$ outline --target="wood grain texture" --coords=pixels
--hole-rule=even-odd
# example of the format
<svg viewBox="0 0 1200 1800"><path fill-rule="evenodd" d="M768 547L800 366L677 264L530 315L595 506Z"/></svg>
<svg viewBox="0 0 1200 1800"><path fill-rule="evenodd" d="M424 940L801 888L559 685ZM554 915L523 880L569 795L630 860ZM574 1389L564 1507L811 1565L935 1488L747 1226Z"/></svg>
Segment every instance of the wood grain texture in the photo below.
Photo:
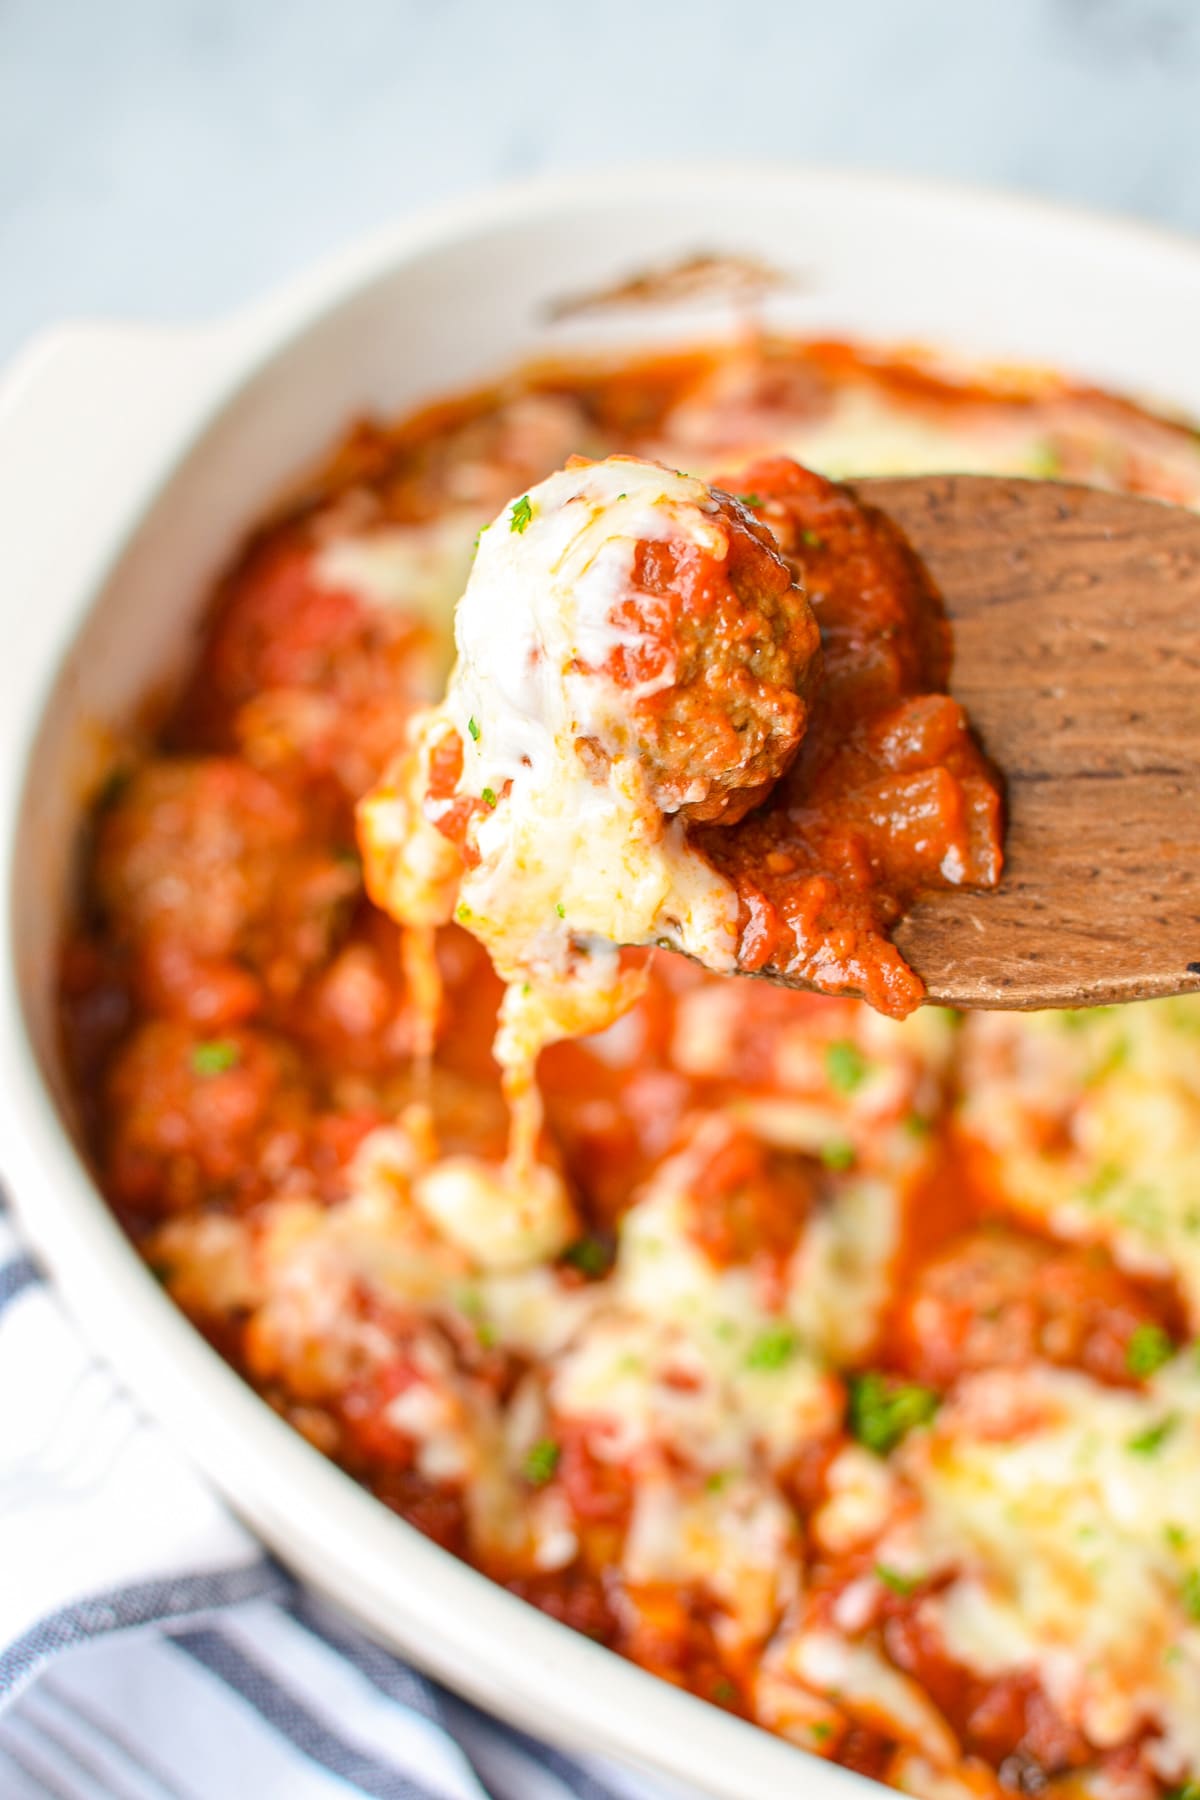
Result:
<svg viewBox="0 0 1200 1800"><path fill-rule="evenodd" d="M927 567L954 629L950 686L1006 780L1009 820L1003 881L993 893L939 892L919 902L894 932L897 945L928 986L930 998L958 1006L1012 1008L1089 1005L1200 990L1200 517L1180 508L1066 484L964 476L857 482L853 492L896 522Z"/></svg>

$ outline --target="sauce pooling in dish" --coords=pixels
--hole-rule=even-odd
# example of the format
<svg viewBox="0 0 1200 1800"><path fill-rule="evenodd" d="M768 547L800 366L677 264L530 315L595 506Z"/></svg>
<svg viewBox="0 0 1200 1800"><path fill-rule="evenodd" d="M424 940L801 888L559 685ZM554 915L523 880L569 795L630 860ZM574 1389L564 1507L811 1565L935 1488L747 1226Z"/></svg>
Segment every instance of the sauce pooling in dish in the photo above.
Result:
<svg viewBox="0 0 1200 1800"><path fill-rule="evenodd" d="M885 614L832 587L842 495L789 467L782 487L747 467L783 453L837 477L954 468L1088 480L1200 505L1200 438L1122 402L1040 373L963 381L853 346L757 340L684 355L529 371L400 423L356 425L304 493L257 531L216 593L183 694L160 733L135 745L95 808L61 978L75 1097L102 1190L166 1290L276 1410L405 1520L538 1607L660 1676L817 1754L931 1800L1155 1800L1200 1778L1200 1359L1200 1004L1191 998L1081 1014L888 1017L856 1001L715 976L667 950L648 959L643 996L607 1032L551 1044L538 1067L545 1112L538 1181L503 1185L507 1112L492 1056L501 987L477 938L426 918L404 956L395 924L364 896L353 815L445 686L449 612L468 579L477 532L577 452L635 454L741 494L803 583L824 637L825 677L779 795L801 781L840 685L871 669L855 648ZM945 704L938 641L846 710ZM877 746L841 740L830 722L826 776L845 815L880 773ZM754 826L691 820L686 840L731 884L718 852ZM434 829L425 847L456 870L457 844ZM932 721L913 741L954 764ZM792 487L810 511L784 531Z"/></svg>

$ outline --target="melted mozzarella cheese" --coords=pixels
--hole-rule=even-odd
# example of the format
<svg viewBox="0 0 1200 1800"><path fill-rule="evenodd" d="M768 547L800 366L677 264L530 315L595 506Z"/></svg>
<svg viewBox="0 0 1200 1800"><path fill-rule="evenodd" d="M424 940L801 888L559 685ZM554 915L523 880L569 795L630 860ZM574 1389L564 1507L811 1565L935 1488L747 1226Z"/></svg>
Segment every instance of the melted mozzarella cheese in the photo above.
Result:
<svg viewBox="0 0 1200 1800"><path fill-rule="evenodd" d="M443 705L418 725L402 768L361 809L364 845L372 894L405 924L446 914L448 857L434 842L436 803L419 798L431 758L451 729L463 749L457 795L474 802L468 855L458 871L457 917L484 943L509 985L498 1052L507 1066L529 1065L542 1043L602 1027L636 998L639 981L619 970L616 945L667 942L719 969L732 969L738 936L735 890L685 841L681 820L664 816L652 800L644 767L624 743L629 705L675 680L674 663L655 640L655 673L634 689L618 683L608 665L616 652L644 647L641 628L622 619L639 542L678 540L720 554L728 542L704 484L634 458L561 470L514 503L484 532L455 618L457 660Z"/></svg>
<svg viewBox="0 0 1200 1800"><path fill-rule="evenodd" d="M1099 1746L1117 1745L1146 1727L1163 1734L1152 1752L1165 1779L1177 1779L1200 1762L1200 1719L1195 1704L1200 1665L1200 1532L1195 1521L1195 1472L1200 1463L1200 1366L1184 1355L1138 1392L1103 1389L1082 1375L1040 1368L990 1371L966 1380L932 1431L910 1438L897 1461L921 1503L917 1527L927 1569L956 1569L956 1579L921 1603L954 1657L982 1674L1033 1668L1060 1712ZM909 1523L897 1534L900 1566L911 1567L914 1538ZM891 1565L894 1547L885 1535L879 1559Z"/></svg>
<svg viewBox="0 0 1200 1800"><path fill-rule="evenodd" d="M443 708L464 745L460 793L485 799L473 826L473 860L461 879L458 915L487 946L500 973L514 983L505 1005L504 1031L515 1050L580 1027L596 1030L635 996L635 985L619 983L614 945L666 941L717 968L733 969L738 910L733 890L685 841L681 821L660 814L637 756L620 752L629 704L676 679L673 663L662 657L641 689L620 686L606 668L615 651L639 646L639 630L620 621L639 542L681 538L711 552L725 541L704 484L650 464L620 458L561 471L530 491L518 516L510 507L484 534L456 616L458 659Z"/></svg>
<svg viewBox="0 0 1200 1800"><path fill-rule="evenodd" d="M746 1266L717 1267L692 1239L689 1187L713 1146L714 1136L703 1130L694 1145L666 1163L653 1184L623 1219L616 1269L606 1285L607 1301L556 1361L549 1395L555 1412L593 1426L596 1454L618 1463L663 1452L712 1474L785 1466L804 1444L833 1430L841 1413L840 1389L792 1325L759 1291L754 1272ZM763 1341L778 1345L778 1355L762 1354ZM717 1135L728 1129L720 1119L710 1122Z"/></svg>
<svg viewBox="0 0 1200 1800"><path fill-rule="evenodd" d="M1108 1244L1119 1261L1135 1272L1177 1277L1196 1325L1200 1327L1200 998L1191 996L1079 1013L979 1014L967 1024L964 1122L971 1135L995 1153L995 1182L1015 1210L1034 1215L1060 1236Z"/></svg>
<svg viewBox="0 0 1200 1800"><path fill-rule="evenodd" d="M449 650L451 615L470 569L478 523L476 512L455 508L422 525L390 526L332 536L320 545L313 562L312 578L326 589L351 592L369 606L415 614L438 632Z"/></svg>
<svg viewBox="0 0 1200 1800"><path fill-rule="evenodd" d="M685 1589L701 1585L719 1610L714 1624L719 1644L731 1653L762 1643L798 1590L799 1565L796 1521L791 1510L772 1486L743 1476L715 1486L694 1487L673 1473L660 1470L638 1484L623 1553L623 1569L631 1588L664 1582Z"/></svg>

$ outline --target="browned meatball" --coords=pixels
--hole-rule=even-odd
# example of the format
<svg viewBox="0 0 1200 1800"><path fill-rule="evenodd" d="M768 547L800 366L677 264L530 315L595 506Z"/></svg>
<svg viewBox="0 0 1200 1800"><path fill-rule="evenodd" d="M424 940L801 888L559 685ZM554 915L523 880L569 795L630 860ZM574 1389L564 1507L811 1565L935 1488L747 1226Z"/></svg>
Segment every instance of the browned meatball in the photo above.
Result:
<svg viewBox="0 0 1200 1800"><path fill-rule="evenodd" d="M94 891L115 938L136 952L139 992L147 1005L213 1026L253 1015L265 994L286 995L296 991L304 974L327 956L344 902L358 891L359 874L353 857L342 856L320 839L300 800L235 758L157 759L138 770L100 825L93 875Z"/></svg>
<svg viewBox="0 0 1200 1800"><path fill-rule="evenodd" d="M661 810L699 821L734 823L762 799L791 762L803 737L821 669L820 642L816 621L767 529L732 495L677 477L698 490L695 506L700 528L675 530L634 542L629 587L611 613L612 624L625 638L602 667L629 696L624 719L601 748L622 753L635 752L649 776L650 795Z"/></svg>
<svg viewBox="0 0 1200 1800"><path fill-rule="evenodd" d="M906 1370L920 1380L942 1388L970 1370L1040 1361L1081 1369L1104 1383L1124 1383L1138 1372L1129 1349L1136 1333L1153 1332L1167 1346L1174 1323L1173 1309L1119 1271L1103 1251L1051 1244L1015 1230L980 1230L955 1241L923 1268L906 1297L897 1324L897 1340Z"/></svg>

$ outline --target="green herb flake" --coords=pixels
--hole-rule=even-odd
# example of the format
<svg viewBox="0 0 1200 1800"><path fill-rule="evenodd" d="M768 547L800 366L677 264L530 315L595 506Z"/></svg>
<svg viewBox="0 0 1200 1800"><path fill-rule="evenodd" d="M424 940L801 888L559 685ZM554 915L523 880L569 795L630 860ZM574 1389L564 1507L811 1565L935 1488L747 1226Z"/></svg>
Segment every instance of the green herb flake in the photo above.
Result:
<svg viewBox="0 0 1200 1800"><path fill-rule="evenodd" d="M1127 1441L1127 1449L1137 1455L1149 1456L1157 1453L1179 1425L1179 1416L1173 1412L1145 1430L1130 1437Z"/></svg>
<svg viewBox="0 0 1200 1800"><path fill-rule="evenodd" d="M854 1093L862 1084L868 1074L868 1064L862 1053L851 1040L838 1040L828 1045L825 1052L825 1071L830 1084L837 1092L847 1095Z"/></svg>
<svg viewBox="0 0 1200 1800"><path fill-rule="evenodd" d="M811 1738L818 1743L824 1743L832 1734L833 1726L827 1721L819 1720L809 1724L808 1731Z"/></svg>
<svg viewBox="0 0 1200 1800"><path fill-rule="evenodd" d="M914 1111L907 1114L902 1122L903 1129L906 1135L916 1140L926 1140L932 1133L934 1128L931 1120L923 1114Z"/></svg>
<svg viewBox="0 0 1200 1800"><path fill-rule="evenodd" d="M481 796L482 802L490 809L494 809L497 804L497 796L495 790L489 786L485 786L482 791Z"/></svg>
<svg viewBox="0 0 1200 1800"><path fill-rule="evenodd" d="M475 1326L475 1334L477 1342L480 1348L486 1350L494 1348L498 1341L498 1335L495 1327L489 1321L478 1321Z"/></svg>
<svg viewBox="0 0 1200 1800"><path fill-rule="evenodd" d="M241 1053L237 1043L229 1039L215 1039L202 1042L194 1046L191 1056L191 1065L194 1073L203 1077L211 1077L230 1071L240 1063Z"/></svg>
<svg viewBox="0 0 1200 1800"><path fill-rule="evenodd" d="M561 901L556 903L555 909L557 916L561 919L565 919L565 906Z"/></svg>
<svg viewBox="0 0 1200 1800"><path fill-rule="evenodd" d="M529 1450L524 1460L522 1471L526 1480L534 1486L543 1486L552 1478L557 1468L561 1454L559 1445L551 1439L547 1438L537 1441Z"/></svg>
<svg viewBox="0 0 1200 1800"><path fill-rule="evenodd" d="M722 1677L715 1681L711 1690L711 1698L715 1703L725 1706L730 1706L737 1702L738 1692L734 1683L727 1678Z"/></svg>
<svg viewBox="0 0 1200 1800"><path fill-rule="evenodd" d="M1045 441L1033 447L1029 456L1028 467L1029 476L1040 479L1054 479L1062 475L1063 469L1063 460L1059 450L1051 441Z"/></svg>
<svg viewBox="0 0 1200 1800"><path fill-rule="evenodd" d="M467 729L472 741L478 742L481 735L481 729L475 717L471 716L468 720Z"/></svg>
<svg viewBox="0 0 1200 1800"><path fill-rule="evenodd" d="M823 1165L828 1169L835 1172L842 1172L852 1168L856 1159L856 1152L853 1144L845 1140L832 1140L823 1146L820 1153Z"/></svg>
<svg viewBox="0 0 1200 1800"><path fill-rule="evenodd" d="M1171 1359L1173 1352L1172 1340L1164 1329L1156 1324L1142 1324L1135 1329L1129 1340L1126 1351L1126 1366L1130 1374L1138 1378L1144 1378L1153 1374Z"/></svg>
<svg viewBox="0 0 1200 1800"><path fill-rule="evenodd" d="M509 516L510 532L514 533L523 534L532 520L533 508L529 496L525 495L513 503Z"/></svg>
<svg viewBox="0 0 1200 1800"><path fill-rule="evenodd" d="M888 1454L912 1429L929 1424L936 1414L940 1399L932 1389L913 1383L895 1383L879 1371L868 1371L850 1380L848 1423L851 1434L865 1447L882 1456Z"/></svg>
<svg viewBox="0 0 1200 1800"><path fill-rule="evenodd" d="M1169 1791L1164 1800L1200 1800L1200 1780L1189 1780L1184 1784Z"/></svg>
<svg viewBox="0 0 1200 1800"><path fill-rule="evenodd" d="M593 1279L603 1276L610 1266L611 1258L609 1248L602 1239L592 1235L585 1235L569 1245L563 1254L563 1260L584 1275Z"/></svg>
<svg viewBox="0 0 1200 1800"><path fill-rule="evenodd" d="M736 499L746 508L752 510L759 508L764 504L762 496L755 492L736 494Z"/></svg>
<svg viewBox="0 0 1200 1800"><path fill-rule="evenodd" d="M1190 1620L1200 1624L1200 1569L1193 1569L1185 1578L1181 1588L1181 1597L1184 1608Z"/></svg>
<svg viewBox="0 0 1200 1800"><path fill-rule="evenodd" d="M1080 1196L1085 1202L1096 1203L1106 1198L1123 1180L1123 1169L1119 1164L1108 1162L1101 1165L1091 1177L1080 1188Z"/></svg>
<svg viewBox="0 0 1200 1800"><path fill-rule="evenodd" d="M707 1475L704 1485L705 1491L711 1494L718 1494L725 1489L733 1478L733 1472L729 1470L720 1470Z"/></svg>
<svg viewBox="0 0 1200 1800"><path fill-rule="evenodd" d="M801 534L802 541L806 547L817 549L823 548L825 541L820 534L810 528L805 528Z"/></svg>
<svg viewBox="0 0 1200 1800"><path fill-rule="evenodd" d="M768 1371L779 1369L789 1361L798 1347L798 1339L792 1327L780 1324L767 1327L753 1342L746 1353L746 1364L749 1369Z"/></svg>
<svg viewBox="0 0 1200 1800"><path fill-rule="evenodd" d="M455 917L459 923L466 924L471 919L472 915L471 908L464 902L460 902L455 909Z"/></svg>
<svg viewBox="0 0 1200 1800"><path fill-rule="evenodd" d="M1098 1085L1126 1064L1130 1053L1130 1046L1127 1037L1118 1037L1107 1050L1085 1073L1083 1077L1084 1085L1089 1088Z"/></svg>
<svg viewBox="0 0 1200 1800"><path fill-rule="evenodd" d="M1177 1523L1169 1523L1164 1526L1164 1537L1168 1546L1175 1551L1182 1551L1187 1547L1189 1540L1189 1532L1185 1527Z"/></svg>
<svg viewBox="0 0 1200 1800"><path fill-rule="evenodd" d="M883 1564L876 1564L874 1571L876 1578L896 1595L903 1598L911 1596L922 1584L923 1576L907 1576L893 1568Z"/></svg>

